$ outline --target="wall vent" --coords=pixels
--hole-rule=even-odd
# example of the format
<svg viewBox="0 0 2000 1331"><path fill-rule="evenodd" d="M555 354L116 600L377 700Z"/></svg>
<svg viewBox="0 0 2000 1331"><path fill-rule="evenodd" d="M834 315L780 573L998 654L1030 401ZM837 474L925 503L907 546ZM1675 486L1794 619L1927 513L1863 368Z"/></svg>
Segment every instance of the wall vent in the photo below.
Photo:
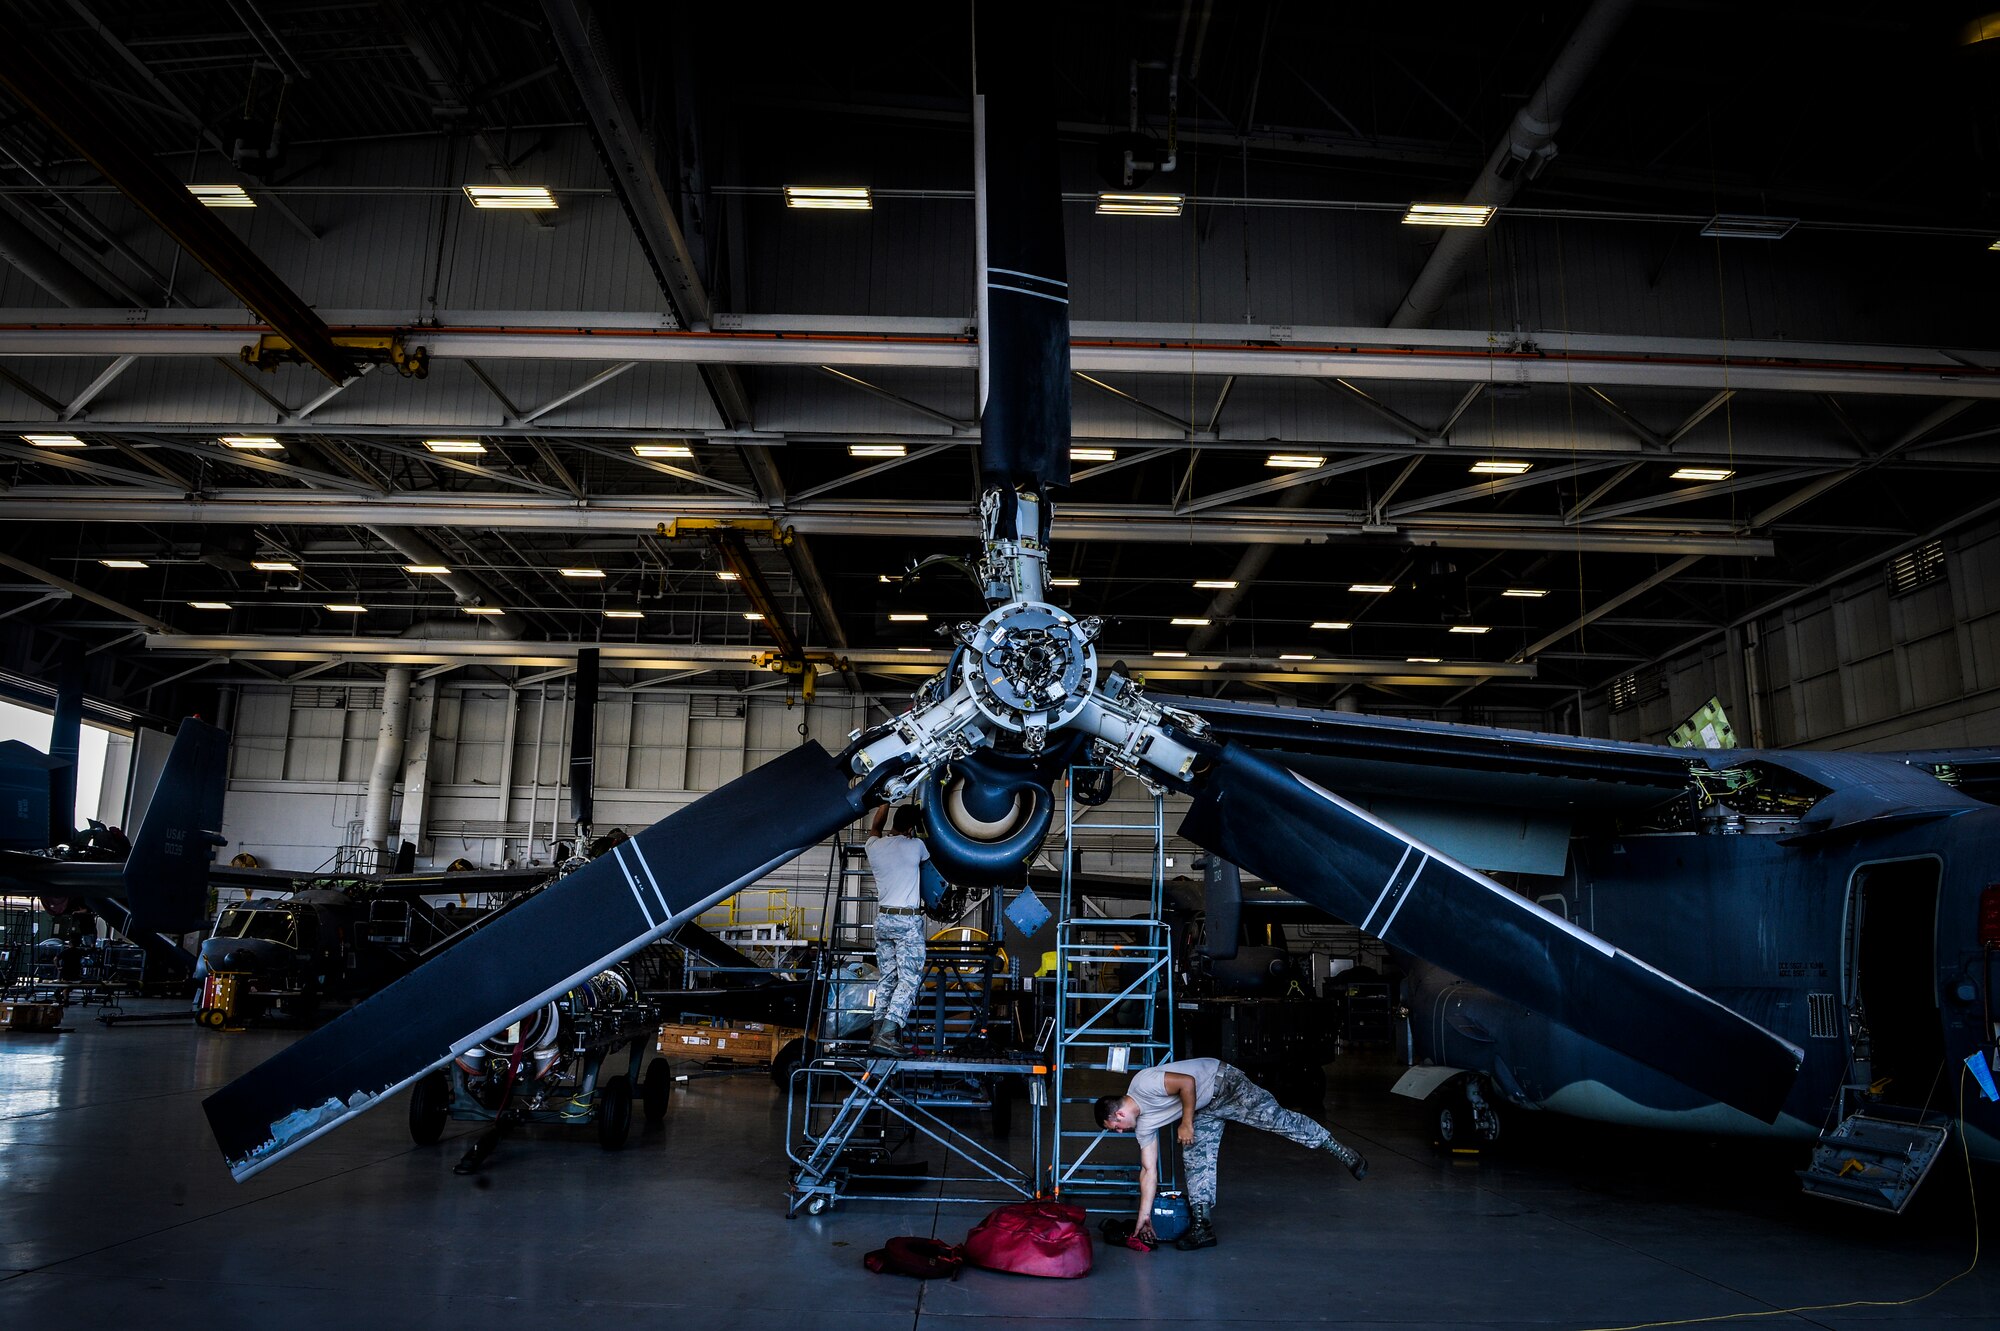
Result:
<svg viewBox="0 0 2000 1331"><path fill-rule="evenodd" d="M1912 591L1944 577L1946 569L1946 557L1942 540L1931 540L1888 561L1886 571L1891 593L1898 595Z"/></svg>
<svg viewBox="0 0 2000 1331"><path fill-rule="evenodd" d="M742 718L745 713L745 699L718 694L693 694L690 700L690 716L697 718Z"/></svg>
<svg viewBox="0 0 2000 1331"><path fill-rule="evenodd" d="M1841 1035L1837 995L1830 993L1808 993L1810 1038L1825 1039L1838 1039Z"/></svg>

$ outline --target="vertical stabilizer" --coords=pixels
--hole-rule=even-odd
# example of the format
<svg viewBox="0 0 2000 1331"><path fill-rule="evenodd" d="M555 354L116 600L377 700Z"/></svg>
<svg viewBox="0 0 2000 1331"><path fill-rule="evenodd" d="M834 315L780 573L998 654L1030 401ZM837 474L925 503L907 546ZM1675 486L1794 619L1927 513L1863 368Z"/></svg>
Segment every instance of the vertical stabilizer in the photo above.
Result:
<svg viewBox="0 0 2000 1331"><path fill-rule="evenodd" d="M125 893L137 927L173 934L199 928L205 919L209 864L213 848L225 843L220 833L227 765L229 732L190 717L181 724L155 793L135 836L123 873Z"/></svg>

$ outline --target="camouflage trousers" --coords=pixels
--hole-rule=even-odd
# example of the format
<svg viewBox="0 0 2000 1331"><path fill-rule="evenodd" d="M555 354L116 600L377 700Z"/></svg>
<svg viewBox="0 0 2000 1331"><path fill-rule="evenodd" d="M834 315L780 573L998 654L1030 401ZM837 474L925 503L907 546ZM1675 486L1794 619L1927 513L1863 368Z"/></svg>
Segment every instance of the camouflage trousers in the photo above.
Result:
<svg viewBox="0 0 2000 1331"><path fill-rule="evenodd" d="M880 976L875 1007L875 1019L901 1027L907 1024L909 1014L922 990L926 955L925 918L919 914L894 914L878 912L875 924L876 959Z"/></svg>
<svg viewBox="0 0 2000 1331"><path fill-rule="evenodd" d="M1240 1069L1225 1063L1218 1069L1215 1092L1209 1103L1195 1112L1193 1144L1183 1148L1185 1182L1191 1204L1213 1208L1218 1194L1217 1162L1225 1121L1242 1123L1284 1136L1310 1149L1326 1149L1343 1158L1346 1149L1334 1141L1328 1129L1305 1115L1282 1108L1271 1093L1256 1085Z"/></svg>

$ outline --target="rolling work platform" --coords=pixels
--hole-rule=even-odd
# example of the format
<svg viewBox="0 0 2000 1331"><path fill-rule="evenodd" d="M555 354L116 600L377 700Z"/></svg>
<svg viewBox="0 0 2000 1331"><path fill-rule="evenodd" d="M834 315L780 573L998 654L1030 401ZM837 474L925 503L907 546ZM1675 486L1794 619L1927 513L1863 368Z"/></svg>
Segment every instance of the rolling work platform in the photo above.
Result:
<svg viewBox="0 0 2000 1331"><path fill-rule="evenodd" d="M1053 1059L1054 1109L1048 1194L1074 1201L1137 1196L1139 1163L1134 1149L1100 1151L1114 1135L1098 1127L1090 1108L1096 1096L1120 1089L1129 1074L1173 1059L1172 943L1163 915L1165 868L1164 793L1151 790L1149 813L1131 819L1117 813L1097 817L1077 799L1078 783L1102 785L1116 778L1107 768L1073 767L1064 785L1063 820L1064 850L1057 928L1057 972ZM1111 917L1089 912L1075 876L1083 853L1110 850L1147 853L1150 862L1149 893L1143 916Z"/></svg>

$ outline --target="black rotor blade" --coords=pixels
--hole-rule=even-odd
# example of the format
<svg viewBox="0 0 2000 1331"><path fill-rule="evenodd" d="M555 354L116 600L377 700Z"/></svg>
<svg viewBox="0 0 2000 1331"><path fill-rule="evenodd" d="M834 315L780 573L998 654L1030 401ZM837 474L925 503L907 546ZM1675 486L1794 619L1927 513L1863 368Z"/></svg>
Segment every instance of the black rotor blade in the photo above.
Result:
<svg viewBox="0 0 2000 1331"><path fill-rule="evenodd" d="M574 872L208 1098L203 1104L216 1139L236 1179L245 1179L648 943L833 834L860 813L864 790L850 789L846 764L810 742L699 799Z"/></svg>
<svg viewBox="0 0 2000 1331"><path fill-rule="evenodd" d="M1193 788L1193 804L1179 831L1191 840L1369 933L1768 1123L1779 1113L1802 1061L1802 1051L1722 1005L1431 849L1293 772L1227 742Z"/></svg>

